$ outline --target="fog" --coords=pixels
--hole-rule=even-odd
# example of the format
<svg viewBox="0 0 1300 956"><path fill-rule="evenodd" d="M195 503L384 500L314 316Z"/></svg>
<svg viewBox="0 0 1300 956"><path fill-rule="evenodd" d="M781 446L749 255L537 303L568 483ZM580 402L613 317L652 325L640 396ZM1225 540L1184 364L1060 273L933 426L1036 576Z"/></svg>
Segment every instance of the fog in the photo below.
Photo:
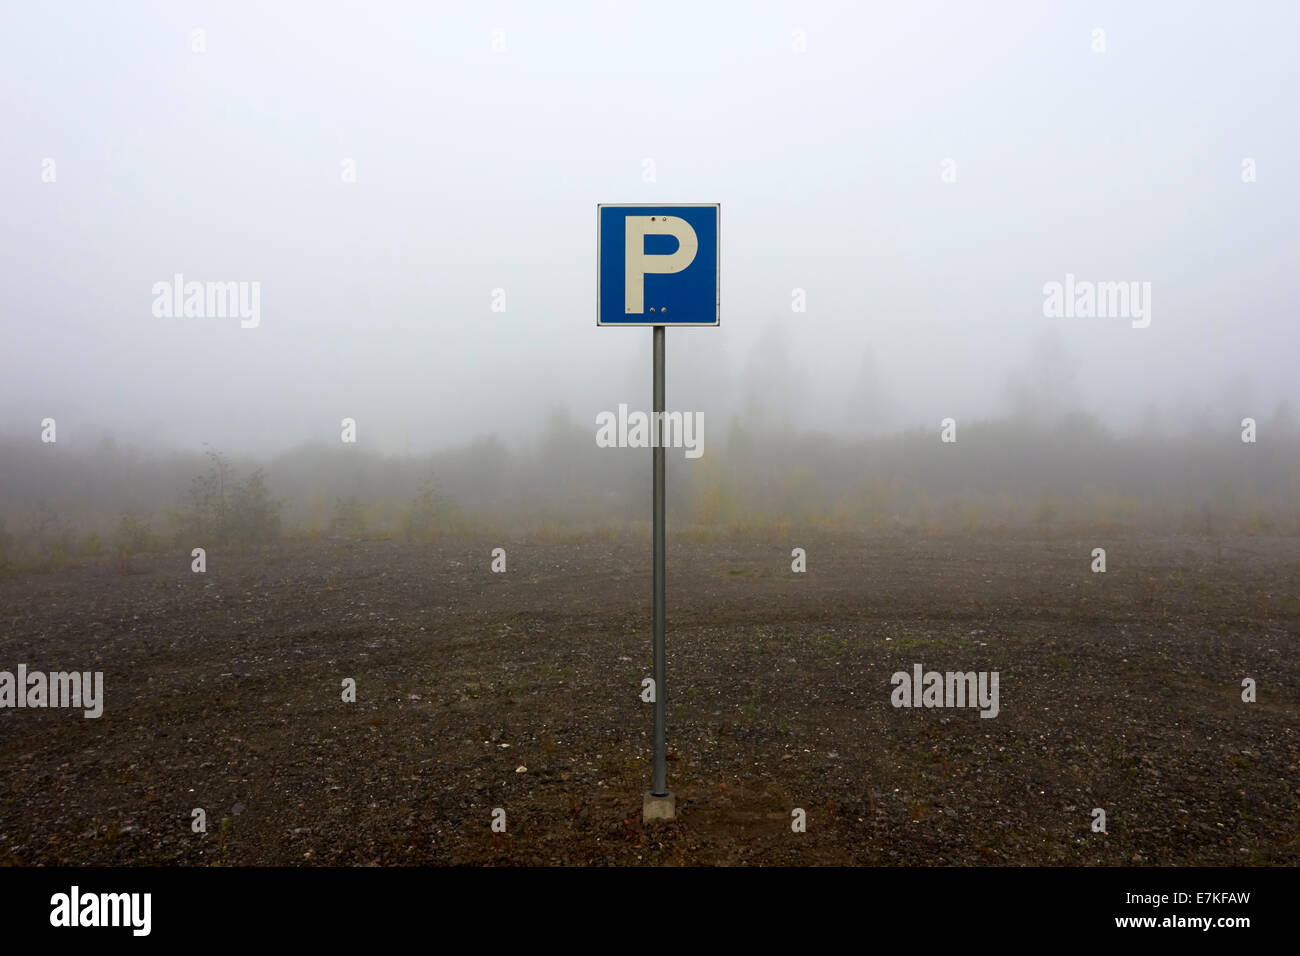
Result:
<svg viewBox="0 0 1300 956"><path fill-rule="evenodd" d="M1297 8L1292 4L796 4L9 4L0 31L0 180L3 184L0 432L37 454L42 418L57 420L59 446L91 448L108 435L128 447L269 457L311 442L339 444L341 419L352 418L366 454L425 454L494 435L512 449L535 449L555 408L586 430L600 410L650 404L650 331L595 326L597 202L721 202L721 327L668 331L668 407L704 411L707 441L736 426L779 440L783 428L855 439L1005 416L1051 427L1080 412L1123 435L1232 435L1244 416L1287 422L1300 401L1297 243ZM179 273L188 281L260 283L260 319L156 317L153 286ZM1046 317L1044 285L1078 281L1150 283L1148 327L1124 317Z"/></svg>

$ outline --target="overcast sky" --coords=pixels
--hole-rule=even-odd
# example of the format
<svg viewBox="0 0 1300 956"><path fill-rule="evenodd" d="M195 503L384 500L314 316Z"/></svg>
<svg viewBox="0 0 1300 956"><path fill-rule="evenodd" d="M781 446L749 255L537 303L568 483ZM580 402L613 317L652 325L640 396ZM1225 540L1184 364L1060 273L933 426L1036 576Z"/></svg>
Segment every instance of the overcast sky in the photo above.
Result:
<svg viewBox="0 0 1300 956"><path fill-rule="evenodd" d="M557 402L593 426L596 411L650 403L650 330L595 327L597 202L721 202L721 327L668 331L668 404L724 421L745 414L843 432L985 416L1007 409L1007 376L1054 348L1061 367L1038 380L1116 425L1137 422L1144 408L1206 406L1226 420L1268 416L1282 399L1299 405L1300 5L1292 3L380 3L222 3L6 3L0 15L0 354L0 432L37 435L42 417L58 420L60 443L109 431L128 441L266 453L310 440L338 441L340 418L355 417L361 442L384 451L425 450L488 432L527 441ZM260 325L244 329L237 318L155 317L153 287L179 273L190 280L260 282ZM1121 318L1045 317L1043 285L1076 279L1151 283L1150 327ZM806 290L807 312L792 312L793 289ZM492 311L493 289L505 290L505 312ZM1247 158L1258 181L1242 182Z"/></svg>

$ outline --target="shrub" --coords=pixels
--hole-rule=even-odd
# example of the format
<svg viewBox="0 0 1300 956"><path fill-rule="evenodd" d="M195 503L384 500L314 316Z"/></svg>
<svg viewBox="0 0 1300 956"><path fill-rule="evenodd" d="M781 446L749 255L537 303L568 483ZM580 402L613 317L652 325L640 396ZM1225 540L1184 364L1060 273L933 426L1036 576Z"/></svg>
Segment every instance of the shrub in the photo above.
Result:
<svg viewBox="0 0 1300 956"><path fill-rule="evenodd" d="M244 482L237 484L226 514L226 525L220 539L247 544L268 542L278 538L281 528L281 513L283 502L272 498L265 483L263 472L259 469L254 471Z"/></svg>
<svg viewBox="0 0 1300 956"><path fill-rule="evenodd" d="M119 555L129 556L149 550L152 540L152 535L148 522L130 511L121 515L114 534L114 546Z"/></svg>
<svg viewBox="0 0 1300 956"><path fill-rule="evenodd" d="M345 499L336 499L335 512L330 524L331 532L352 537L362 537L365 533L365 520L361 502L357 496L353 495Z"/></svg>
<svg viewBox="0 0 1300 956"><path fill-rule="evenodd" d="M421 485L411 502L404 520L404 531L408 540L431 540L445 522L449 505L439 488L436 476L431 473Z"/></svg>
<svg viewBox="0 0 1300 956"><path fill-rule="evenodd" d="M243 482L238 481L233 466L218 452L208 452L210 464L208 471L194 478L178 516L180 538L189 541L213 541L219 543L255 544L274 540L280 533L283 502L271 497L261 470L256 470Z"/></svg>

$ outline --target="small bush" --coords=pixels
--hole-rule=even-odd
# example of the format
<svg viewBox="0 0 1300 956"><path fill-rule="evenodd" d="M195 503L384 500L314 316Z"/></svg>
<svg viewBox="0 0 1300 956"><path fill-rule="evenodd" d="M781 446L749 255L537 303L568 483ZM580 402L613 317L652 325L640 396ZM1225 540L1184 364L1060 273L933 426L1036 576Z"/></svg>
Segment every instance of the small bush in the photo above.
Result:
<svg viewBox="0 0 1300 956"><path fill-rule="evenodd" d="M279 538L283 502L271 497L260 468L241 483L229 462L217 452L209 452L210 467L207 472L194 478L177 517L178 539L185 542L207 542L249 544L263 543Z"/></svg>
<svg viewBox="0 0 1300 956"><path fill-rule="evenodd" d="M337 499L336 503L335 512L330 524L330 531L335 534L339 534L351 537L362 537L365 533L365 520L361 501L354 495L344 499Z"/></svg>
<svg viewBox="0 0 1300 956"><path fill-rule="evenodd" d="M421 485L407 510L404 520L404 531L408 540L417 541L431 541L440 532L446 529L451 519L454 506L441 492L436 476L431 473Z"/></svg>
<svg viewBox="0 0 1300 956"><path fill-rule="evenodd" d="M150 550L152 536L149 523L134 513L126 512L120 518L114 534L114 546L119 555L129 556Z"/></svg>

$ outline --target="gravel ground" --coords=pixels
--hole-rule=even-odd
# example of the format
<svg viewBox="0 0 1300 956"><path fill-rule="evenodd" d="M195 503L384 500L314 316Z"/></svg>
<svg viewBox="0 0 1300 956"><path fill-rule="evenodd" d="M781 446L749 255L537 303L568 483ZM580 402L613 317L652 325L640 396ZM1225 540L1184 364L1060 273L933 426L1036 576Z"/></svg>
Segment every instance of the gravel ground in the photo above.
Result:
<svg viewBox="0 0 1300 956"><path fill-rule="evenodd" d="M0 669L103 671L106 704L99 720L71 710L0 709L0 862L11 864L207 865L580 864L1297 864L1300 860L1300 537L1130 537L1100 542L1048 537L840 535L782 541L669 539L669 785L678 795L680 820L646 828L639 817L650 774L651 705L640 700L641 680L651 673L649 537L448 542L330 541L232 553L209 550L207 573L192 573L188 553L136 557L125 575L111 562L0 580ZM998 671L999 715L985 720L975 708L894 708L890 675L917 665L940 671ZM509 554L506 574L490 572L490 551L500 545ZM1107 573L1089 571L1094 546L1107 548ZM793 546L807 549L807 573L790 572ZM1257 702L1242 702L1244 677L1257 681ZM206 811L207 833L192 832L193 809ZM1105 810L1107 833L1092 832L1094 807ZM342 701L343 679L356 680L356 703ZM807 832L792 832L793 809L805 810ZM505 810L506 833L491 830L493 809Z"/></svg>

